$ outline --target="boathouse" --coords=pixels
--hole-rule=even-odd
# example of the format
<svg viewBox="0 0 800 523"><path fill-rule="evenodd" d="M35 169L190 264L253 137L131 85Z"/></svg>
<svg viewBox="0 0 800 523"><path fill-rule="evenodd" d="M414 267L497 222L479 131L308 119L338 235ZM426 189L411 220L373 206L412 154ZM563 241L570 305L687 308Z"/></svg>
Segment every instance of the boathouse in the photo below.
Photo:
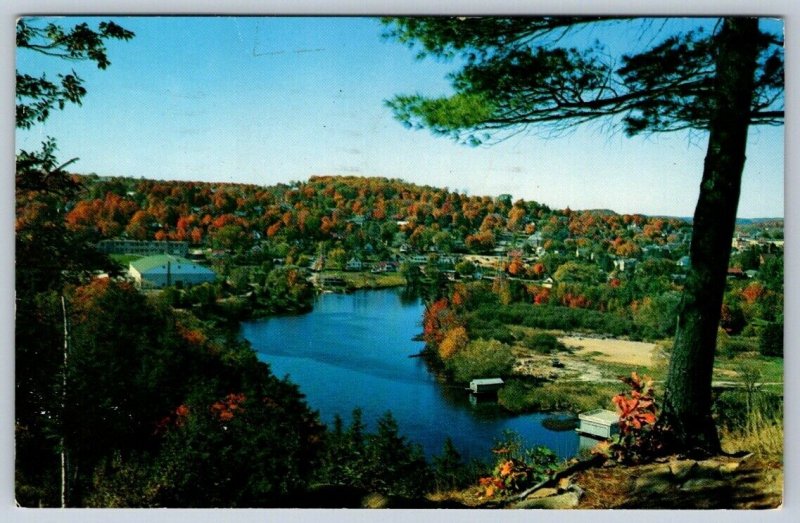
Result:
<svg viewBox="0 0 800 523"><path fill-rule="evenodd" d="M581 434L603 439L609 438L619 433L619 415L613 411L601 409L579 414L580 425L576 430Z"/></svg>
<svg viewBox="0 0 800 523"><path fill-rule="evenodd" d="M501 378L483 378L479 379L470 380L469 389L473 394L479 394L483 393L496 392L504 383Z"/></svg>

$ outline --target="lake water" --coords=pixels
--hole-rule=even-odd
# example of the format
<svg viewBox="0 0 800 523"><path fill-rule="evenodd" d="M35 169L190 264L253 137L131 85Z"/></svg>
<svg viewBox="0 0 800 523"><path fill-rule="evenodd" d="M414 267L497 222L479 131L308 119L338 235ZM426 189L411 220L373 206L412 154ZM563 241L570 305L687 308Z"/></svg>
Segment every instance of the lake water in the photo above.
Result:
<svg viewBox="0 0 800 523"><path fill-rule="evenodd" d="M401 433L422 446L428 457L440 453L447 436L451 437L462 456L489 460L491 446L506 428L516 431L528 445L546 445L563 458L572 457L578 451L578 436L573 430L558 432L547 430L541 424L546 414L511 416L493 402L472 404L463 387L438 383L421 358L408 358L422 350L424 343L412 339L421 332L421 320L424 308L420 300L403 300L398 290L391 289L347 294L323 294L317 299L313 311L305 315L276 317L243 323L241 334L250 342L262 361L269 363L274 374L280 377L287 375L299 385L312 408L318 410L323 422L330 424L337 413L349 424L352 410L357 407L362 408L364 420L370 430L374 430L377 419L390 409L398 423Z"/></svg>

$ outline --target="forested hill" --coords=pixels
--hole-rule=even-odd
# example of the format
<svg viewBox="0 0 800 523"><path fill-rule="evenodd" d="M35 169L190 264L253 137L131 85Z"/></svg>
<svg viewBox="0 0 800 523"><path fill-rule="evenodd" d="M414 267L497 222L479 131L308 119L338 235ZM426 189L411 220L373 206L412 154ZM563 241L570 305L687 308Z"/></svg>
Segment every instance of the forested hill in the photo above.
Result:
<svg viewBox="0 0 800 523"><path fill-rule="evenodd" d="M306 181L265 187L252 185L98 177L97 175L76 176L86 187L67 215L67 226L89 241L121 237L133 239L180 240L198 246L244 251L266 241L304 247L325 243L340 243L346 250L356 252L367 247L374 249L402 240L411 250L490 253L501 245L528 238L546 252L583 250L623 257L637 256L647 245L672 246L673 255L683 255L691 226L677 218L651 218L641 215L620 215L606 210L590 211L555 210L533 201L513 200L510 195L470 196L445 189L411 184L397 179L326 176L313 177Z"/></svg>

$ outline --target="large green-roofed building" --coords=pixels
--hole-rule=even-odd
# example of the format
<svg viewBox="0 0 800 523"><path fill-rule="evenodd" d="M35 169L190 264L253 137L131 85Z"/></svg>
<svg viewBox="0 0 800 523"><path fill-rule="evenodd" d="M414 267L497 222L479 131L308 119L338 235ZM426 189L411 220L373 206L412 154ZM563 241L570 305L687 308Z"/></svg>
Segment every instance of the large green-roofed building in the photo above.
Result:
<svg viewBox="0 0 800 523"><path fill-rule="evenodd" d="M145 257L129 263L129 274L141 288L161 288L174 285L187 287L207 282L213 282L216 278L216 273L210 269L185 258L172 255L165 254Z"/></svg>

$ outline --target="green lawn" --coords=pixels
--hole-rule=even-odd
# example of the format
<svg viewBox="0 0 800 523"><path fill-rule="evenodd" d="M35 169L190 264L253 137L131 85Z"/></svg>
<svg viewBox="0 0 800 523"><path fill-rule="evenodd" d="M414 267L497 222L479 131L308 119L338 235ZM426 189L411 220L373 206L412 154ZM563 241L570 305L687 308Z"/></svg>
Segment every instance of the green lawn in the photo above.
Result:
<svg viewBox="0 0 800 523"><path fill-rule="evenodd" d="M397 287L405 285L405 279L401 274L396 272L382 273L360 272L336 271L326 271L321 275L328 277L340 278L345 281L348 287L358 289L371 289Z"/></svg>

